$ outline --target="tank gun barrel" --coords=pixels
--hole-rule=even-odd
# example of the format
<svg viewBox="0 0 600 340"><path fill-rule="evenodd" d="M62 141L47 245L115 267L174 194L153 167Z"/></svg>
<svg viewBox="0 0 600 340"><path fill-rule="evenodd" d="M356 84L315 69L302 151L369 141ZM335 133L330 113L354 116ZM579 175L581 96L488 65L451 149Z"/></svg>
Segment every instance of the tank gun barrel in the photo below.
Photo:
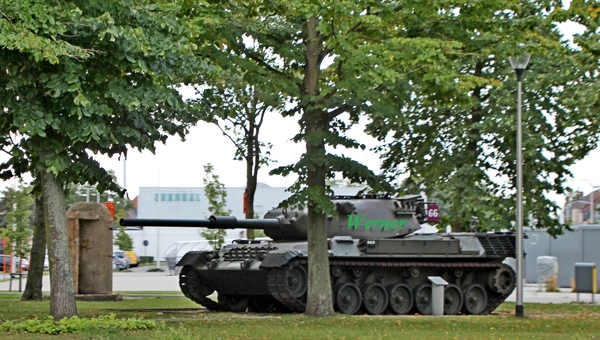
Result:
<svg viewBox="0 0 600 340"><path fill-rule="evenodd" d="M211 229L233 229L237 228L252 229L263 229L271 227L278 227L282 224L279 219L256 219L258 220L246 219L239 220L235 217L231 216L211 216L210 218L203 220L169 219L128 219L124 218L120 219L119 224L123 226L156 227L203 227Z"/></svg>

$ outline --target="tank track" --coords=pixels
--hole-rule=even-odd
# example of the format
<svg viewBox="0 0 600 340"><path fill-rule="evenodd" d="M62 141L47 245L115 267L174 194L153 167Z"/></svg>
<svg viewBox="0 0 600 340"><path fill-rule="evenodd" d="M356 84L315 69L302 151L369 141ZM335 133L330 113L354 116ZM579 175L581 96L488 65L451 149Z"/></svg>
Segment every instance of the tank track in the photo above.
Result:
<svg viewBox="0 0 600 340"><path fill-rule="evenodd" d="M330 267L339 266L346 270L350 269L359 268L367 270L378 270L395 271L409 268L430 269L435 268L443 270L456 270L464 268L474 272L479 270L486 271L497 269L501 267L503 263L455 262L442 263L436 262L394 262L362 261L330 260ZM290 270L295 265L301 265L306 266L307 260L294 260L282 267L272 269L269 273L268 280L268 288L275 299L286 307L292 312L304 312L306 307L304 297L296 298L291 295L289 291L287 282ZM481 283L486 289L488 300L485 308L481 314L491 314L499 305L503 303L510 293L505 294L494 292L485 285Z"/></svg>
<svg viewBox="0 0 600 340"><path fill-rule="evenodd" d="M200 283L200 278L196 271L189 267L184 267L181 272L179 278L179 282L180 288L183 293L185 297L205 307L210 310L215 311L223 311L225 310L224 306L202 294L202 286Z"/></svg>
<svg viewBox="0 0 600 340"><path fill-rule="evenodd" d="M508 296L503 294L497 293L489 293L488 291L488 302L486 306L486 307L482 313L483 315L487 315L490 314L505 301Z"/></svg>

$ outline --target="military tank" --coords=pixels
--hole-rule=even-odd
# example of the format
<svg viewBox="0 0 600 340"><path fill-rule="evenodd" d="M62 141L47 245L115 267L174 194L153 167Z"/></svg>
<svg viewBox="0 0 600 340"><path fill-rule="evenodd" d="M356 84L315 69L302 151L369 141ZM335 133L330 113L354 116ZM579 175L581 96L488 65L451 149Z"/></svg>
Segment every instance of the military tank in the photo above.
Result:
<svg viewBox="0 0 600 340"><path fill-rule="evenodd" d="M444 313L449 315L458 314L490 314L512 293L516 283L515 272L503 260L515 257L515 233L483 232L454 233L422 232L421 227L427 220L424 200L418 195L395 197L387 195L332 196L337 215L327 217L329 267L335 311L347 314L367 313L373 315L386 313L401 314L415 313L432 314L432 289L430 277L441 278L447 282L444 291ZM185 296L210 310L241 312L247 311L266 312L304 312L308 282L307 265L309 260L306 237L307 216L304 210L276 208L257 220L238 220L234 217L211 217L205 220L181 220L121 219L120 224L124 226L168 226L231 229L235 228L262 229L271 240L237 240L217 251L191 251L185 254L176 265L181 267L179 285Z"/></svg>

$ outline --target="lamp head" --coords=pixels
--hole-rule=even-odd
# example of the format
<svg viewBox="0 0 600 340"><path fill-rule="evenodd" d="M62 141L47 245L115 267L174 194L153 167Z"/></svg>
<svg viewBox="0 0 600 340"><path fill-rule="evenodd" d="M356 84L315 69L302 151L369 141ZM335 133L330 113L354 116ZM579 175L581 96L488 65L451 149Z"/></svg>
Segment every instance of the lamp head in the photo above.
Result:
<svg viewBox="0 0 600 340"><path fill-rule="evenodd" d="M531 55L528 53L526 53L519 56L513 57L509 57L509 60L513 69L515 70L524 69L526 68L529 61Z"/></svg>

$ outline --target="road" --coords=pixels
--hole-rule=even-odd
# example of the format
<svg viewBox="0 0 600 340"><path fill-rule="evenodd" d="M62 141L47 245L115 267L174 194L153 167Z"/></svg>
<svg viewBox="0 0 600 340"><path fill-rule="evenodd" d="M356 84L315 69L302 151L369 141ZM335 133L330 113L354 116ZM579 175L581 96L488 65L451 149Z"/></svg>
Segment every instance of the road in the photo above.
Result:
<svg viewBox="0 0 600 340"><path fill-rule="evenodd" d="M113 292L152 291L179 291L178 276L172 274L164 267L165 272L147 272L151 267L143 267L133 268L129 271L113 272ZM540 286L536 284L526 284L524 287L524 293L523 297L524 303L568 303L577 301L577 294L571 292L571 288L561 288L559 292L546 292L540 291ZM580 298L580 302L592 303L592 294L585 294L581 293ZM10 281L0 282L0 292L5 291L9 291L10 285ZM43 292L49 292L49 276L45 275L43 281ZM18 291L18 279L13 279L12 286L12 291ZM506 300L516 302L515 292ZM600 304L600 297L595 296L594 303ZM25 279L22 283L23 289L25 285ZM0 279L4 278L0 272Z"/></svg>

